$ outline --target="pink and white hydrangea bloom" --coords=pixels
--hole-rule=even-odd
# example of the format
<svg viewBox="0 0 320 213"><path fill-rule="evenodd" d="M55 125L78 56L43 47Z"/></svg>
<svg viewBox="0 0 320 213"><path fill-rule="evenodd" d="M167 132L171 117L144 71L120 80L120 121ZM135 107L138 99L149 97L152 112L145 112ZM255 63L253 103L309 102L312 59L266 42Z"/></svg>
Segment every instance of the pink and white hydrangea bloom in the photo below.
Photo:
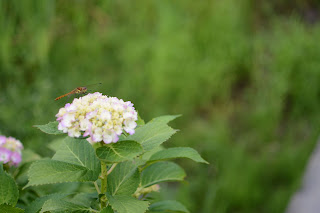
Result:
<svg viewBox="0 0 320 213"><path fill-rule="evenodd" d="M8 163L11 165L18 166L22 159L22 155L21 154L23 147L22 143L18 140L12 137L10 137L0 136L0 162L4 164Z"/></svg>
<svg viewBox="0 0 320 213"><path fill-rule="evenodd" d="M56 116L59 123L58 129L66 133L71 137L89 136L87 140L91 143L103 142L107 144L117 142L120 136L124 131L130 134L135 134L136 122L138 118L137 113L131 102L125 102L121 99L114 97L109 97L97 92L78 98L74 99L72 103L65 104L65 107L61 108Z"/></svg>

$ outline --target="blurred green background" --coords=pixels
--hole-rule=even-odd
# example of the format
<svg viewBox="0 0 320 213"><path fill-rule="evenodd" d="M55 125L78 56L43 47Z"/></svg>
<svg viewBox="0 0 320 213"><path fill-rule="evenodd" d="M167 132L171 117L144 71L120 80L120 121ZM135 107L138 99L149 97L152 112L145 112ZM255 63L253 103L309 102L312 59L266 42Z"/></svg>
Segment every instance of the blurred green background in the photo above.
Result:
<svg viewBox="0 0 320 213"><path fill-rule="evenodd" d="M171 124L181 131L164 145L168 146L190 146L198 150L211 165L200 165L187 160L179 161L189 174L186 183L169 185L169 192L163 196L177 199L188 207L191 212L216 213L275 213L284 211L291 196L299 187L305 165L318 137L320 124L319 106L320 102L320 3L316 0L274 0L270 1L256 0L203 0L199 1L185 0L140 0L134 1L114 0L40 1L0 0L0 129L2 134L20 139L26 147L34 149L43 156L47 155L46 145L53 139L33 128L33 124L44 124L55 119L58 109L73 99L69 98L53 101L56 97L70 91L76 87L101 82L102 86L94 89L108 95L132 101L143 118L147 121L154 117L166 114L184 114Z"/></svg>

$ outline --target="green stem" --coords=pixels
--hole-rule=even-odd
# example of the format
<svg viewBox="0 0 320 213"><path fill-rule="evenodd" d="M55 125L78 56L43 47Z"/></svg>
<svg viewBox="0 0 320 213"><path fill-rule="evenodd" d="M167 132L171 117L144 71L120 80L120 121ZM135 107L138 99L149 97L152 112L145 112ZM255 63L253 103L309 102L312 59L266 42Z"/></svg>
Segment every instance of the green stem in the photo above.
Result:
<svg viewBox="0 0 320 213"><path fill-rule="evenodd" d="M101 208L103 208L107 206L107 199L106 195L107 189L107 177L108 173L106 163L102 161L101 162L101 178L100 176L101 182L101 194L103 194L101 198L100 199L101 204Z"/></svg>

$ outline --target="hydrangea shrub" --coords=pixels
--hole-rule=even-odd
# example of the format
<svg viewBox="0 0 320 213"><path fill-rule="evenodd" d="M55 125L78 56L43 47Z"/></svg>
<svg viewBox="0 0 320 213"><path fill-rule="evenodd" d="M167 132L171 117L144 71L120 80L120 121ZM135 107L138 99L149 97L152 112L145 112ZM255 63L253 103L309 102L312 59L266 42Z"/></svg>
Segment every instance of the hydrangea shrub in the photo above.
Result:
<svg viewBox="0 0 320 213"><path fill-rule="evenodd" d="M22 143L18 140L12 137L7 137L0 135L0 163L5 164L7 164L11 166L18 166L22 159L21 154L23 147Z"/></svg>
<svg viewBox="0 0 320 213"><path fill-rule="evenodd" d="M163 148L162 144L175 134L176 130L170 127L167 123L180 116L172 115L157 117L146 123L140 118L132 103L124 101L115 97L109 97L97 92L76 99L62 107L56 115L56 121L43 125L36 125L40 130L48 134L67 136L61 137L49 144L49 148L56 152L51 159L34 159L25 164L16 177L20 190L20 198L18 202L18 207L24 208L26 212L86 212L119 213L170 212L188 212L187 208L177 201L171 200L157 200L153 195L161 190L161 182L183 181L186 175L185 171L177 164L171 161L176 158L187 158L199 163L207 163L194 149L186 147ZM9 207L21 211L15 205L17 201L13 203L4 202L1 208ZM0 200L1 198L1 186L0 188Z"/></svg>

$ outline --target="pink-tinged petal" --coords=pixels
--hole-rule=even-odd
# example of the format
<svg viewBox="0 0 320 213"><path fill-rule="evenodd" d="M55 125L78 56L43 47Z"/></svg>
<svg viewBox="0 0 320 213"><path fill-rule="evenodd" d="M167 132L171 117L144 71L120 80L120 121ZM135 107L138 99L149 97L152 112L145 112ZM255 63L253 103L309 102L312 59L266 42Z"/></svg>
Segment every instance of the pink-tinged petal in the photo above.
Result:
<svg viewBox="0 0 320 213"><path fill-rule="evenodd" d="M11 155L11 151L5 148L0 148L0 162L3 162L4 164L9 162L10 160Z"/></svg>
<svg viewBox="0 0 320 213"><path fill-rule="evenodd" d="M107 144L111 143L113 138L112 139L111 131L107 130L106 129L103 133L103 141L106 145Z"/></svg>
<svg viewBox="0 0 320 213"><path fill-rule="evenodd" d="M13 152L10 158L12 163L16 166L20 163L22 159L21 154L17 152Z"/></svg>
<svg viewBox="0 0 320 213"><path fill-rule="evenodd" d="M86 137L92 134L91 131L88 130L84 132L83 137Z"/></svg>
<svg viewBox="0 0 320 213"><path fill-rule="evenodd" d="M6 137L4 136L0 136L0 147L6 143Z"/></svg>
<svg viewBox="0 0 320 213"><path fill-rule="evenodd" d="M131 128L125 127L124 126L124 130L131 135L133 135L135 132L135 130Z"/></svg>
<svg viewBox="0 0 320 213"><path fill-rule="evenodd" d="M112 142L114 143L118 141L119 140L119 136L115 133L113 133L112 136Z"/></svg>
<svg viewBox="0 0 320 213"><path fill-rule="evenodd" d="M97 115L97 110L90 112L86 114L86 119L90 119Z"/></svg>

